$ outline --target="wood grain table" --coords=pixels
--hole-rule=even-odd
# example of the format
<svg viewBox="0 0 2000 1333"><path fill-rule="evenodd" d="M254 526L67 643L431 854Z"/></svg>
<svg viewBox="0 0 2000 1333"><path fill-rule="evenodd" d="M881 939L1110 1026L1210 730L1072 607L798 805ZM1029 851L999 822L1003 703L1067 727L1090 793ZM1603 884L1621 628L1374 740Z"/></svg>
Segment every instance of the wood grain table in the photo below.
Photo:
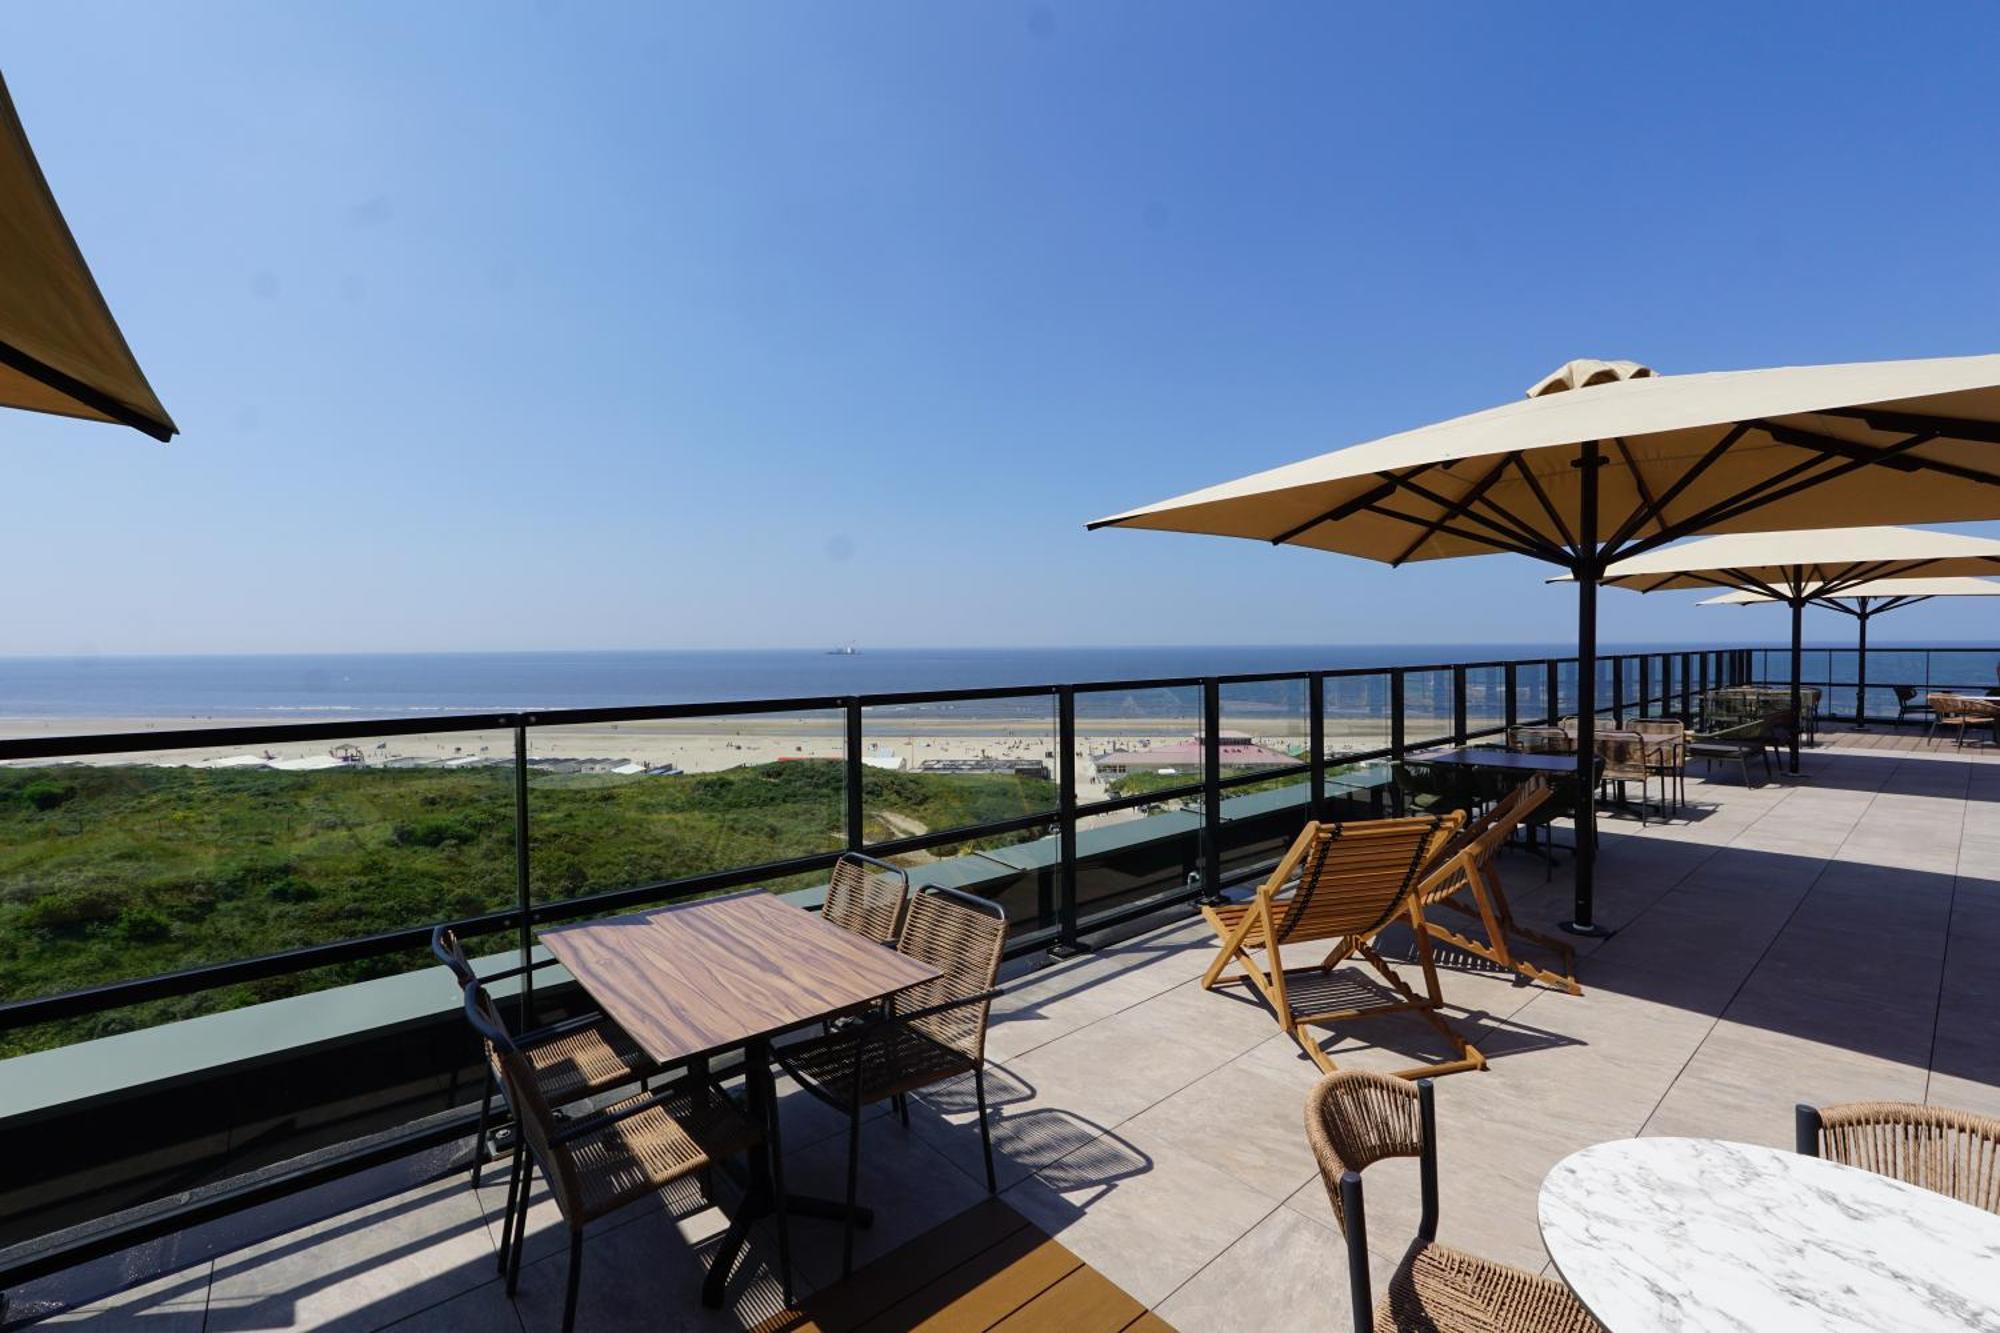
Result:
<svg viewBox="0 0 2000 1333"><path fill-rule="evenodd" d="M645 912L543 929L538 938L612 1019L653 1059L663 1064L704 1064L710 1057L742 1048L749 1114L768 1128L771 1153L779 1152L768 1043L773 1037L869 1005L941 975L938 969L841 929L760 889ZM704 1282L703 1303L718 1308L750 1223L776 1209L769 1158L757 1153L751 1157L748 1188ZM845 1220L846 1204L785 1192L787 1212ZM857 1207L856 1223L867 1226L873 1214Z"/></svg>

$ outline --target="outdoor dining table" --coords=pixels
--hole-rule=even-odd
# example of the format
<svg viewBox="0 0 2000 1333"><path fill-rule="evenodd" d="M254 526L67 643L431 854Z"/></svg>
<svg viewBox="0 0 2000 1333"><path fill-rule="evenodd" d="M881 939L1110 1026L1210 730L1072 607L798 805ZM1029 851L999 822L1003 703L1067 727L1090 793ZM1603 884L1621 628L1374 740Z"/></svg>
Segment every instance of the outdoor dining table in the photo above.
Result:
<svg viewBox="0 0 2000 1333"><path fill-rule="evenodd" d="M1522 773L1545 773L1552 777L1575 776L1576 760L1568 755L1523 752L1481 747L1460 747L1441 751L1414 753L1408 756L1407 763L1449 764Z"/></svg>
<svg viewBox="0 0 2000 1333"><path fill-rule="evenodd" d="M1546 1175L1538 1198L1542 1238L1563 1280L1612 1333L1634 1330L2000 1330L2000 1216L1882 1175L1797 1153L1718 1140L1660 1137L1602 1143L1565 1157Z"/></svg>
<svg viewBox="0 0 2000 1333"><path fill-rule="evenodd" d="M765 891L750 890L646 912L542 929L538 938L602 1009L652 1058L663 1065L701 1065L712 1057L737 1049L744 1050L745 1091L752 1119L762 1124L774 1098L768 1045L776 1036L869 1006L940 975L938 969L841 929ZM703 1284L703 1302L716 1307L751 1222L773 1211L775 1199L768 1163L762 1155L752 1155L745 1203L737 1212ZM788 1212L842 1220L845 1204L786 1192ZM872 1215L857 1208L857 1222L865 1226Z"/></svg>

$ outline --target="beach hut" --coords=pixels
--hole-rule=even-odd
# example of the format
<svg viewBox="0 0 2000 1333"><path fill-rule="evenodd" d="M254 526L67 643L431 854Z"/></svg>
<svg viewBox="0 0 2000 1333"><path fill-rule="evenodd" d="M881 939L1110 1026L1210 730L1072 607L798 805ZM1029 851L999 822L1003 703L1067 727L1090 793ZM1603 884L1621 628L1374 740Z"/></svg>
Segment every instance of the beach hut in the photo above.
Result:
<svg viewBox="0 0 2000 1333"><path fill-rule="evenodd" d="M1531 387L1521 400L1258 473L1097 520L1089 525L1224 535L1348 554L1390 563L1508 552L1557 565L1576 578L1580 690L1594 703L1597 585L1605 567L1687 536L1791 527L2000 520L2000 355L1670 375L1627 361L1572 361ZM1575 911L1565 930L1594 935L1594 712L1580 707Z"/></svg>
<svg viewBox="0 0 2000 1333"><path fill-rule="evenodd" d="M164 442L178 430L149 385L112 316L44 178L4 83L0 78L0 406L128 425Z"/></svg>
<svg viewBox="0 0 2000 1333"><path fill-rule="evenodd" d="M1936 598L1981 597L2000 596L2000 582L1975 576L1883 579L1825 593L1816 585L1806 598L1810 603L1852 616L1857 621L1857 651L1855 729L1867 730L1866 692L1868 687L1867 664L1869 622L1874 616ZM1740 590L1703 600L1698 605L1756 605L1785 600L1757 590Z"/></svg>

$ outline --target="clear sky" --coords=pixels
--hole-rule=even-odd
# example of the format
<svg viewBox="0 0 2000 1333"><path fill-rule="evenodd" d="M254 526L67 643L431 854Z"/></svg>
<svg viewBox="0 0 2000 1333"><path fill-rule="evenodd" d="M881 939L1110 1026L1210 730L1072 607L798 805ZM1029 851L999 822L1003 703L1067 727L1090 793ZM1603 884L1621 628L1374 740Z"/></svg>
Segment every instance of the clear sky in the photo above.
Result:
<svg viewBox="0 0 2000 1333"><path fill-rule="evenodd" d="M1628 6L1202 4L305 4L73 1L0 9L0 65L60 201L143 366L185 434L164 447L123 429L8 413L0 422L12 570L0 599L0 650L21 652L1175 643L1565 641L1574 596L1512 556L1402 568L1205 537L1082 530L1101 514L1506 399L1572 356L1633 357L1664 371L2000 351L2000 6L1981 3ZM1692 608L1697 594L1604 595L1605 639L1778 638L1782 612ZM2000 640L1995 607L1973 602L1906 610L1879 638ZM1848 622L1817 612L1813 630L1844 641Z"/></svg>

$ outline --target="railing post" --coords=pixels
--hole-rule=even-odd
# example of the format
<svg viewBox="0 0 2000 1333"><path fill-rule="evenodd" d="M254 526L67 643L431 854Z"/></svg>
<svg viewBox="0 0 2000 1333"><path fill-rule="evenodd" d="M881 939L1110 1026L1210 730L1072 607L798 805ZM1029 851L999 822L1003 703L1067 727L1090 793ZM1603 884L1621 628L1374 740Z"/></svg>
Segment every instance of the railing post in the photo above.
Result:
<svg viewBox="0 0 2000 1333"><path fill-rule="evenodd" d="M846 805L845 828L847 846L851 850L861 850L865 844L865 815L863 797L863 711L859 699L849 698L845 704L845 756L844 760Z"/></svg>
<svg viewBox="0 0 2000 1333"><path fill-rule="evenodd" d="M1316 673L1308 677L1308 738L1310 770L1310 809L1313 819L1319 819L1323 816L1326 790L1325 679L1322 674Z"/></svg>
<svg viewBox="0 0 2000 1333"><path fill-rule="evenodd" d="M1197 901L1206 905L1216 905L1226 901L1221 891L1222 863L1221 842L1220 741L1220 684L1216 678L1203 678L1203 819L1201 843L1201 893Z"/></svg>
<svg viewBox="0 0 2000 1333"><path fill-rule="evenodd" d="M1612 691L1611 708L1614 726L1622 727L1624 720L1625 699L1624 694L1624 676L1623 669L1625 657L1614 655L1609 661L1612 678ZM1595 703L1594 689L1591 702Z"/></svg>
<svg viewBox="0 0 2000 1333"><path fill-rule="evenodd" d="M1390 744L1392 763L1401 764L1404 758L1406 737L1405 720L1405 673L1399 668L1390 671L1390 690L1389 705L1391 725Z"/></svg>
<svg viewBox="0 0 2000 1333"><path fill-rule="evenodd" d="M1690 679L1693 655L1683 651L1680 665L1681 709L1684 719L1692 716L1691 684Z"/></svg>
<svg viewBox="0 0 2000 1333"><path fill-rule="evenodd" d="M532 939L530 923L531 899L529 836L527 718L522 718L514 727L515 877L516 883L517 945L522 972L518 1016L523 1030L532 1029L533 973L529 966L532 960Z"/></svg>
<svg viewBox="0 0 2000 1333"><path fill-rule="evenodd" d="M1503 666L1503 689L1504 693L1503 714L1503 724L1511 742L1511 735L1518 722L1518 703L1517 696L1518 678L1517 663L1510 661Z"/></svg>
<svg viewBox="0 0 2000 1333"><path fill-rule="evenodd" d="M1051 957L1059 959L1072 957L1087 950L1079 938L1076 851L1076 751L1077 747L1074 688L1060 685L1057 692L1057 746L1059 797L1058 818L1058 908L1057 939L1048 952Z"/></svg>
<svg viewBox="0 0 2000 1333"><path fill-rule="evenodd" d="M1455 664L1452 669L1453 742L1457 746L1464 746L1468 738L1468 678L1467 667L1463 664Z"/></svg>
<svg viewBox="0 0 2000 1333"><path fill-rule="evenodd" d="M1545 663L1545 703L1547 711L1543 721L1546 725L1554 726L1560 721L1560 659L1548 659Z"/></svg>

